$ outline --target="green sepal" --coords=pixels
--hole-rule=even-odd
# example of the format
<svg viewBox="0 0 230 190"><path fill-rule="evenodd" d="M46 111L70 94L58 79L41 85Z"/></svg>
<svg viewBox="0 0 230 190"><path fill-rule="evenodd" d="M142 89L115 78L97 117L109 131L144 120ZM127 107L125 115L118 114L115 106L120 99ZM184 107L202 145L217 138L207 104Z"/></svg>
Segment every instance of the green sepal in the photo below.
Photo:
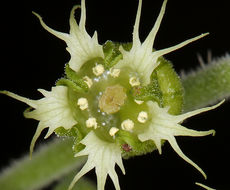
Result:
<svg viewBox="0 0 230 190"><path fill-rule="evenodd" d="M163 58L164 57L161 57L157 60L160 61L160 65L155 69L157 76L157 80L159 84L162 94L163 103L163 107L169 107L169 113L175 115L180 114L182 110L183 104L184 91L180 78L175 71L171 63Z"/></svg>
<svg viewBox="0 0 230 190"><path fill-rule="evenodd" d="M85 92L84 89L79 86L74 82L70 80L65 78L60 78L62 79L59 79L56 83L57 86L61 85L66 86L72 89L76 92L83 92L81 93Z"/></svg>
<svg viewBox="0 0 230 190"><path fill-rule="evenodd" d="M125 159L127 159L131 157L142 155L149 153L157 149L153 141L151 140L141 142L136 135L127 131L121 130L119 130L116 134L116 142L120 144L122 152L122 157ZM128 151L125 147L129 146Z"/></svg>
<svg viewBox="0 0 230 190"><path fill-rule="evenodd" d="M73 147L73 151L75 154L79 152L85 148L85 145L81 144L80 141L88 134L90 130L86 128L84 127L86 126L82 126L78 124L76 125L76 129L78 136L79 137L75 139L74 142L72 149Z"/></svg>
<svg viewBox="0 0 230 190"><path fill-rule="evenodd" d="M81 76L78 75L75 71L70 68L69 64L66 64L65 69L65 71L66 77L75 83L85 91L88 91L88 86L84 81Z"/></svg>
<svg viewBox="0 0 230 190"><path fill-rule="evenodd" d="M75 127L77 126L74 126L70 129L65 129L64 127L60 127L56 129L55 128L55 132L57 136L66 137L71 137L78 138L79 135L79 137L83 135L80 135L79 130Z"/></svg>
<svg viewBox="0 0 230 190"><path fill-rule="evenodd" d="M131 50L133 43L131 42L127 43L122 43L122 46L124 50L129 51Z"/></svg>
<svg viewBox="0 0 230 190"><path fill-rule="evenodd" d="M104 57L105 55L104 61L104 65L106 69L108 69L112 67L118 63L122 58L123 57L120 51L119 52L119 48L120 44L118 43L113 43L112 41L108 41L103 45Z"/></svg>
<svg viewBox="0 0 230 190"><path fill-rule="evenodd" d="M151 79L150 84L149 84L146 86L138 86L133 88L131 94L132 92L133 97L138 100L147 101L151 100L152 101L156 101L161 107L163 104L163 99L161 90L158 82L157 73L154 71L151 76Z"/></svg>
<svg viewBox="0 0 230 190"><path fill-rule="evenodd" d="M60 137L71 138L73 138L73 148L72 146L73 151L75 154L82 150L85 146L79 142L88 134L86 133L82 126L81 128L80 125L76 125L74 126L70 129L66 129L62 127L57 128L55 131L56 135Z"/></svg>

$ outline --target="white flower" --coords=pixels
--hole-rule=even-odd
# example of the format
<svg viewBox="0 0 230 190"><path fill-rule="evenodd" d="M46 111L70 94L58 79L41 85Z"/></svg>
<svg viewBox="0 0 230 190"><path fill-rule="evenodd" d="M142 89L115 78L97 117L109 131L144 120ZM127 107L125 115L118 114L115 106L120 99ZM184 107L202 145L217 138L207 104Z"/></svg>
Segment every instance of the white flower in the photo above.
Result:
<svg viewBox="0 0 230 190"><path fill-rule="evenodd" d="M99 45L96 30L92 38L90 37L85 28L86 19L86 15L85 0L81 0L81 6L74 6L71 12L70 17L70 34L59 32L52 29L45 24L40 16L36 13L34 13L39 19L41 23L41 24L46 30L54 35L59 38L65 41L67 45L67 49L71 56L71 58L69 62L70 68L77 72L78 72L82 65L87 61L91 59L99 57L104 58L103 50L101 45ZM74 17L75 10L79 8L81 8L81 16L79 24L79 27Z"/></svg>
<svg viewBox="0 0 230 190"><path fill-rule="evenodd" d="M92 131L80 142L86 146L83 150L76 154L75 157L83 156L88 155L88 159L86 163L81 170L75 177L69 187L69 190L73 187L76 182L84 175L95 167L97 178L97 190L104 190L104 188L107 176L108 175L110 176L113 182L116 189L116 190L120 190L119 181L118 182L118 177L115 170L115 164L117 164L120 168L122 170L123 174L125 174L125 170L122 162L120 146L112 142L108 142L104 141L97 137L95 133Z"/></svg>
<svg viewBox="0 0 230 190"><path fill-rule="evenodd" d="M139 4L133 34L133 44L131 50L127 51L120 47L123 59L116 65L109 70L101 64L97 63L94 67L85 73L83 79L89 87L88 91L84 92L84 96L76 91L73 92L71 88L78 86L77 82L69 77L63 79L68 83L60 84L68 86L59 86L53 87L51 91L39 90L45 97L39 100L32 100L7 91L0 91L0 92L25 103L34 108L25 112L25 117L35 119L39 121L37 129L31 143L30 152L32 153L36 140L45 128L49 128L45 138L49 137L57 128L62 127L66 129L70 129L79 122L80 127L86 127L84 134L81 134L81 139L80 144L85 145L84 149L77 153L74 157L84 156L88 156L88 160L80 171L74 178L68 189L71 190L76 182L84 175L95 167L97 178L97 190L103 190L106 182L107 174L111 177L116 190L120 190L119 182L117 174L115 170L116 163L125 175L125 170L122 161L122 149L133 154L146 153L153 150L140 150L131 152L133 148L128 144L132 139L125 144L116 139L116 135L125 131L130 133L122 133L120 138L125 138L122 134L128 134L127 138L134 138L135 143L131 146L135 148L134 144L143 142L149 140L153 140L161 155L162 140L167 140L178 155L197 169L207 178L202 169L185 155L183 154L176 141L175 136L202 136L214 134L215 130L203 131L197 131L183 127L181 124L184 120L199 113L213 109L221 104L210 107L200 109L180 115L172 115L168 113L169 108L160 108L156 102L149 102L137 100L129 93L136 87L148 84L150 80L150 76L155 68L159 65L158 58L165 54L171 52L207 35L203 34L199 36L183 42L175 46L157 51L153 51L153 44L165 11L167 0L164 0L160 13L153 28L143 43L140 42L138 30L139 26L141 12L142 0L139 0ZM76 72L78 72L83 64L95 58L100 58L105 60L102 46L98 43L97 32L91 38L85 29L86 15L85 0L81 0L81 5L82 11L79 26L74 17L75 10L81 6L74 6L70 15L70 30L69 34L56 31L47 26L39 15L34 13L39 19L43 27L52 34L65 41L68 47L67 48L71 56L69 63L70 68ZM93 74L100 77L94 79L88 78ZM125 72L120 69L131 67L131 74L129 69ZM125 114L131 117L123 119ZM115 58L112 52L111 59ZM105 139L103 135L109 135ZM107 77L110 73L111 77ZM73 99L77 99L74 103ZM79 109L77 112L75 108ZM148 108L147 110L141 108ZM139 141L136 136L141 140Z"/></svg>
<svg viewBox="0 0 230 190"><path fill-rule="evenodd" d="M149 101L147 103L149 107L152 120L151 120L149 125L144 132L138 134L138 138L142 141L151 140L153 140L160 154L162 153L161 147L162 143L162 140L167 140L178 155L193 166L199 171L200 171L205 178L206 178L206 176L202 169L196 164L186 156L183 153L179 147L176 141L175 136L204 136L212 134L213 134L214 136L215 132L214 130L204 131L198 131L186 128L179 123L181 123L186 119L193 116L198 114L209 110L214 109L223 103L225 101L223 101L216 105L211 107L203 108L183 114L179 115L172 115L168 113L168 108L160 108L156 102L153 102Z"/></svg>
<svg viewBox="0 0 230 190"><path fill-rule="evenodd" d="M156 51L153 52L153 47L154 41L162 20L164 14L167 1L168 0L164 0L160 13L156 21L154 26L149 34L143 43L140 42L139 35L139 27L141 12L142 0L139 0L139 4L135 23L133 33L133 44L131 50L129 51L124 50L122 46L121 45L120 50L123 56L123 59L114 67L120 68L127 67L127 66L132 68L135 72L137 72L141 75L143 84L148 84L150 80L150 76L154 69L159 65L158 58L166 54L176 50L186 45L207 35L207 33L201 35L191 39L185 41L175 46Z"/></svg>
<svg viewBox="0 0 230 190"><path fill-rule="evenodd" d="M40 92L44 95L44 98L37 100L32 100L15 94L7 91L1 91L1 93L3 93L13 98L25 103L33 108L34 108L34 110L25 112L25 117L28 118L32 118L37 120L40 121L34 136L31 142L30 149L31 154L33 151L34 145L37 139L43 130L44 129L48 127L49 129L45 137L46 138L48 138L54 131L56 129L59 127L64 127L65 129L69 129L78 122L73 118L73 113L69 105L68 98L68 88L63 86L55 86L57 87L53 87L51 91L47 91L42 89L37 90Z"/></svg>

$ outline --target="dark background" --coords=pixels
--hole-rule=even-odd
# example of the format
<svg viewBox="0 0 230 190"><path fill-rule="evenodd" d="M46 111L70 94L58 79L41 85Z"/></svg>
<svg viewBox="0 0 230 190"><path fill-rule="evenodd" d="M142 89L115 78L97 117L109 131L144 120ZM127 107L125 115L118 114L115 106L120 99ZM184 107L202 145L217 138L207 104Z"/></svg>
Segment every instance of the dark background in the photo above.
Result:
<svg viewBox="0 0 230 190"><path fill-rule="evenodd" d="M1 17L1 46L0 89L6 89L33 99L37 99L41 97L36 89L41 88L48 90L54 85L56 80L63 75L63 66L69 59L69 55L65 48L65 43L45 31L40 25L37 18L31 14L32 10L39 13L47 24L58 31L68 32L69 28L68 22L70 11L73 5L80 4L80 0L48 0L44 1L38 0L25 1L15 2L11 1L1 5L2 10ZM122 190L141 189L160 189L195 190L202 189L194 185L195 180L221 190L229 189L229 161L230 157L229 144L229 119L230 105L228 101L219 108L186 121L185 126L200 130L214 129L218 132L215 137L208 136L199 138L185 137L177 138L179 144L184 153L201 167L209 177L207 181L191 166L179 157L167 143L163 148L163 154L159 156L158 152L124 161L127 175L123 176L119 170L120 185ZM217 1L203 0L191 0L185 1L169 0L166 12L154 46L157 50L168 47L205 32L210 32L210 35L200 40L166 56L166 58L173 62L177 71L183 70L187 71L199 65L196 55L200 53L205 59L208 50L212 51L213 57L220 56L230 51L229 9L228 0ZM132 33L138 0L113 0L109 1L95 0L86 0L87 14L87 31L91 36L96 29L98 31L99 41L102 45L107 39L122 42L128 42L132 40ZM30 142L37 125L36 121L24 119L22 113L27 106L19 102L1 95L0 99L1 117L1 136L0 140L1 152L1 168L28 151ZM162 0L143 0L142 15L140 29L140 35L142 42L151 29L160 10ZM110 180L106 185L107 189L114 189ZM94 178L94 172L90 172L90 177ZM45 141L41 137L38 142Z"/></svg>

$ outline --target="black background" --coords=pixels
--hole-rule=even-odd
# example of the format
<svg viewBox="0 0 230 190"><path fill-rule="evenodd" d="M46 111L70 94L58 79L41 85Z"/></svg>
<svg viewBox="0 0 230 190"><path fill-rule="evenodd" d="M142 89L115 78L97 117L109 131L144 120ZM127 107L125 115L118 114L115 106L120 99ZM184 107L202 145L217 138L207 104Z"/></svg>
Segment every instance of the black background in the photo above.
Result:
<svg viewBox="0 0 230 190"><path fill-rule="evenodd" d="M56 80L63 75L63 66L69 59L69 55L65 48L65 43L45 31L40 25L37 18L31 14L32 10L39 13L47 24L58 31L68 32L69 28L68 21L70 11L73 5L80 4L80 0L49 0L43 1L39 0L23 1L17 2L11 1L1 5L2 10L1 17L1 46L0 89L5 89L36 100L41 97L36 89L41 88L48 90L54 85ZM124 177L118 169L121 189L125 190L136 189L163 189L192 190L201 189L193 184L196 180L221 190L230 189L229 180L229 141L229 119L230 105L228 101L219 108L186 121L185 126L200 130L214 129L218 132L215 137L203 137L199 138L185 137L177 137L178 143L185 154L199 165L208 175L207 181L191 166L181 159L167 143L163 148L163 154L159 156L158 152L124 161L126 172ZM185 1L169 0L166 12L154 46L157 50L168 47L205 32L210 32L210 35L200 40L166 56L170 60L174 63L175 68L178 72L182 70L188 71L192 68L196 68L199 64L196 56L198 52L205 58L208 50L210 49L214 57L223 55L230 50L229 8L228 1L192 0ZM101 44L108 40L123 42L131 41L138 0L113 0L109 1L95 0L86 0L87 14L87 31L91 36L96 29L98 32L99 40ZM1 168L28 151L29 145L37 125L36 121L24 119L22 113L27 106L19 102L1 95L0 99L1 117L1 136L0 140L1 152ZM160 10L162 0L143 0L142 15L140 29L140 35L142 42L151 29ZM114 189L111 180L106 185L106 189ZM94 171L89 176L94 179ZM44 141L41 137L38 142ZM75 16L79 19L79 13Z"/></svg>

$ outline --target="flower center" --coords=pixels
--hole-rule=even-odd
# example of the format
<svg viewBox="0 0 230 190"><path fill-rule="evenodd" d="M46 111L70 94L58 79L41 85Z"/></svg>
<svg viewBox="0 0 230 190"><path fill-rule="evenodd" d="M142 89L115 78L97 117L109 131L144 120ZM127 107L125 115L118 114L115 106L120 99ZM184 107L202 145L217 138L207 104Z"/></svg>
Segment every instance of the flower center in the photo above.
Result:
<svg viewBox="0 0 230 190"><path fill-rule="evenodd" d="M107 87L103 93L99 101L99 106L100 110L107 113L107 114L111 114L115 113L119 111L121 106L124 105L125 101L125 100L127 97L126 93L125 92L125 88L120 85L117 84L117 85Z"/></svg>

